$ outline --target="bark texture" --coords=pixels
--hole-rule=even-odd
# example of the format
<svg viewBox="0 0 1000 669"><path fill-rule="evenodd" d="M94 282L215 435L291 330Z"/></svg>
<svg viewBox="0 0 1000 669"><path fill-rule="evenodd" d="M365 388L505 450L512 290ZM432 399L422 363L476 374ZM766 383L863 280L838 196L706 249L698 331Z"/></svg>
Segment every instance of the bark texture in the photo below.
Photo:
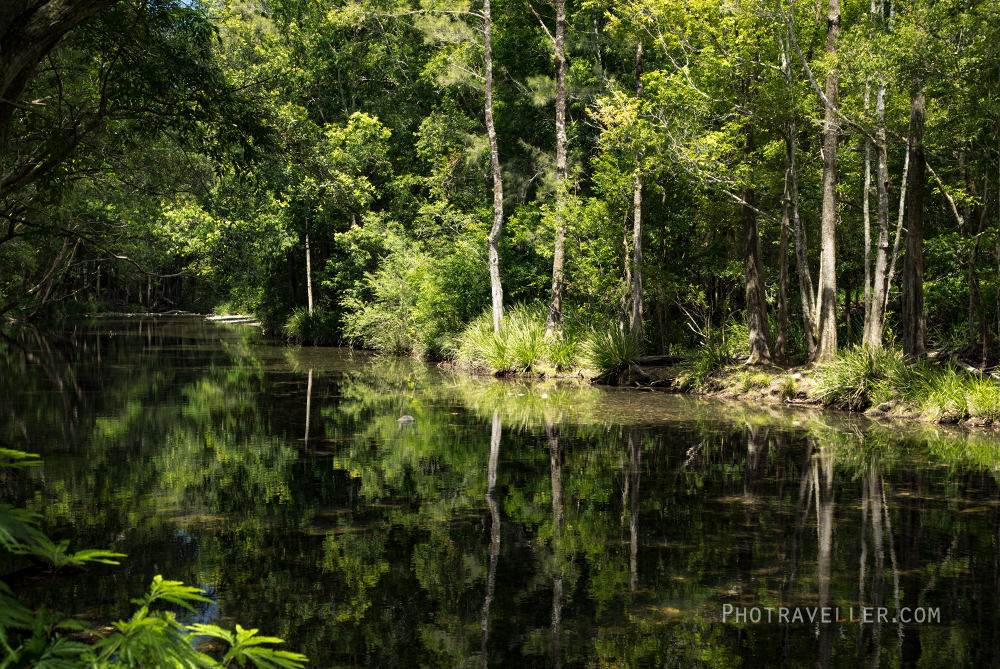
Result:
<svg viewBox="0 0 1000 669"><path fill-rule="evenodd" d="M912 95L911 106L908 153L910 158L908 222L902 281L902 347L905 354L916 358L925 355L926 323L923 295L923 231L925 164L923 141L925 98L923 91L919 90Z"/></svg>
<svg viewBox="0 0 1000 669"><path fill-rule="evenodd" d="M875 148L876 158L877 224L878 228L875 253L876 257L871 295L866 310L866 317L863 335L863 345L876 348L882 346L887 291L889 287L887 279L888 265L888 251L889 180L887 164L887 147L884 122L886 86L883 80L878 83L876 106L876 135Z"/></svg>
<svg viewBox="0 0 1000 669"><path fill-rule="evenodd" d="M839 124L835 109L839 103L839 92L838 73L834 66L827 74L825 90L827 101L824 123L821 238L821 255L819 287L818 341L813 362L829 362L835 357L837 348L836 311L837 286L836 281L837 159ZM836 52L841 16L841 0L829 0L828 11L827 53L833 56Z"/></svg>
<svg viewBox="0 0 1000 669"><path fill-rule="evenodd" d="M633 214L632 275L632 297L631 332L637 346L638 355L642 355L644 351L643 275L642 268L642 187L641 166L642 154L641 150L636 150L636 165L635 184L633 198ZM641 98L643 91L642 77L643 73L643 47L641 42L637 46L636 65L636 75L637 79L636 90L637 98Z"/></svg>
<svg viewBox="0 0 1000 669"><path fill-rule="evenodd" d="M489 270L491 285L493 323L495 332L499 332L503 322L503 290L500 276L498 244L503 225L503 192L496 133L494 124L492 106L492 60L491 11L490 0L484 0L484 37L485 71L484 75L485 93L484 110L490 151L493 182L493 201L494 219L488 239L489 249Z"/></svg>
<svg viewBox="0 0 1000 669"><path fill-rule="evenodd" d="M565 206L567 163L567 143L565 111L566 101L565 80L566 68L565 45L565 0L556 0L555 6L556 10L555 48L557 65L556 84L556 228L554 248L552 284L546 326L547 333L551 333L561 325L564 284L565 243L566 230L565 221Z"/></svg>

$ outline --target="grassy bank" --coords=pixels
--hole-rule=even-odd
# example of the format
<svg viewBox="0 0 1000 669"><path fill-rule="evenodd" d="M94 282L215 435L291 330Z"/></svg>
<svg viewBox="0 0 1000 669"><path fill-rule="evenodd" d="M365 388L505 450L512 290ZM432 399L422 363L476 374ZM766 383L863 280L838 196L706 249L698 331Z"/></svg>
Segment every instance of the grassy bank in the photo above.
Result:
<svg viewBox="0 0 1000 669"><path fill-rule="evenodd" d="M597 328L586 328L578 324L568 323L559 331L546 335L544 310L539 306L518 305L506 311L503 326L499 332L494 331L491 312L485 312L465 328L453 341L451 356L455 364L479 369L497 375L527 374L554 375L578 375L619 380L637 367L638 347L630 335L617 325L607 325Z"/></svg>
<svg viewBox="0 0 1000 669"><path fill-rule="evenodd" d="M892 348L870 349L859 347L841 351L835 361L811 369L747 368L714 347L708 346L684 366L677 379L676 388L682 391L749 399L811 403L828 407L865 413L870 416L895 416L945 423L992 424L1000 421L1000 382L989 376L981 377L959 368L951 363L939 364L926 360L908 361L900 350Z"/></svg>

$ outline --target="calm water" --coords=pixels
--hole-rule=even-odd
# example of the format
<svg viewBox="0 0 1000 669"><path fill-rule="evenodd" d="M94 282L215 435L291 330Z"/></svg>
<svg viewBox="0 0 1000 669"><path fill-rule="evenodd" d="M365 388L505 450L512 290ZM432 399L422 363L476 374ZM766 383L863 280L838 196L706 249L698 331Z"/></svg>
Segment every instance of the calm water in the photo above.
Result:
<svg viewBox="0 0 1000 669"><path fill-rule="evenodd" d="M42 516L46 531L76 547L113 548L130 556L121 563L17 592L32 605L57 607L100 625L124 616L155 574L202 586L214 601L197 618L260 628L310 656L312 666L712 667L767 666L997 667L1000 663L1000 438L989 433L873 422L832 413L740 404L550 382L506 382L455 375L419 363L366 356L336 349L292 348L259 338L253 330L212 325L195 319L131 319L69 323L59 330L19 329L0 339L0 442L44 456L43 467L0 477L1 502L26 505ZM887 609L865 624L861 606ZM3 574L25 566L6 557Z"/></svg>

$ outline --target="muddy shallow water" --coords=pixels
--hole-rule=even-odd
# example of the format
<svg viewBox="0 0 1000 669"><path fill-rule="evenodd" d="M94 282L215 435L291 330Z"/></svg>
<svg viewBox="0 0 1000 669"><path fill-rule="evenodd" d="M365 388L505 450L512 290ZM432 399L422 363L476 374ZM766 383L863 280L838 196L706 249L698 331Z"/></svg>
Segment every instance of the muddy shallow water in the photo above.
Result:
<svg viewBox="0 0 1000 669"><path fill-rule="evenodd" d="M297 348L261 338L251 327L217 325L194 318L130 318L66 322L55 328L9 330L0 341L0 438L3 446L42 454L43 466L2 478L2 502L28 506L42 517L45 530L75 547L113 548L130 556L121 563L17 592L24 602L66 610L99 625L124 616L155 574L201 586L214 601L187 618L256 627L311 657L310 666L718 667L739 666L997 666L1000 662L1000 439L992 433L873 421L857 416L553 382L507 382L453 374L413 361L377 358L333 348ZM2 558L4 574L24 566L18 558Z"/></svg>

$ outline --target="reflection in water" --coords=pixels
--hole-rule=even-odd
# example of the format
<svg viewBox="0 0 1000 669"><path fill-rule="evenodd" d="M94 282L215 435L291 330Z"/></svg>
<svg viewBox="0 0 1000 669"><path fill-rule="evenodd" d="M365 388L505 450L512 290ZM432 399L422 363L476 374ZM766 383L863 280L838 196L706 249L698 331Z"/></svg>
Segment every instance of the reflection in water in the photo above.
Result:
<svg viewBox="0 0 1000 669"><path fill-rule="evenodd" d="M561 629L563 597L562 534L563 510L562 487L562 455L560 447L560 427L546 420L545 431L548 439L550 466L551 492L553 523L554 527L552 539L553 556L551 632L550 638L552 665L554 669L561 667Z"/></svg>
<svg viewBox="0 0 1000 669"><path fill-rule="evenodd" d="M22 474L0 473L0 502L25 506L42 516L47 531L80 547L108 547L130 555L121 567L103 567L19 594L29 605L60 607L97 624L117 620L156 572L208 588L215 603L198 615L253 624L309 654L314 666L705 666L997 666L1000 659L1000 488L997 437L934 426L878 424L859 417L584 386L568 381L503 381L456 375L408 360L378 359L335 349L292 348L259 339L252 329L223 328L193 319L137 319L76 322L56 330L19 329L0 336L0 445L43 454L45 466ZM861 606L890 612L867 623L809 621L807 608L840 607L840 618L861 618ZM940 621L917 623L892 619L904 607L940 611ZM802 607L804 619L767 620L766 607ZM761 608L763 621L721 616L725 606ZM25 566L8 556L4 575Z"/></svg>
<svg viewBox="0 0 1000 669"><path fill-rule="evenodd" d="M489 611L495 588L496 572L501 538L500 511L496 488L498 463L502 428L502 423L499 410L493 412L488 469L486 499L490 509L491 535L489 565L487 579L487 593L482 609L481 636L481 655L483 668L488 667L488 645Z"/></svg>

